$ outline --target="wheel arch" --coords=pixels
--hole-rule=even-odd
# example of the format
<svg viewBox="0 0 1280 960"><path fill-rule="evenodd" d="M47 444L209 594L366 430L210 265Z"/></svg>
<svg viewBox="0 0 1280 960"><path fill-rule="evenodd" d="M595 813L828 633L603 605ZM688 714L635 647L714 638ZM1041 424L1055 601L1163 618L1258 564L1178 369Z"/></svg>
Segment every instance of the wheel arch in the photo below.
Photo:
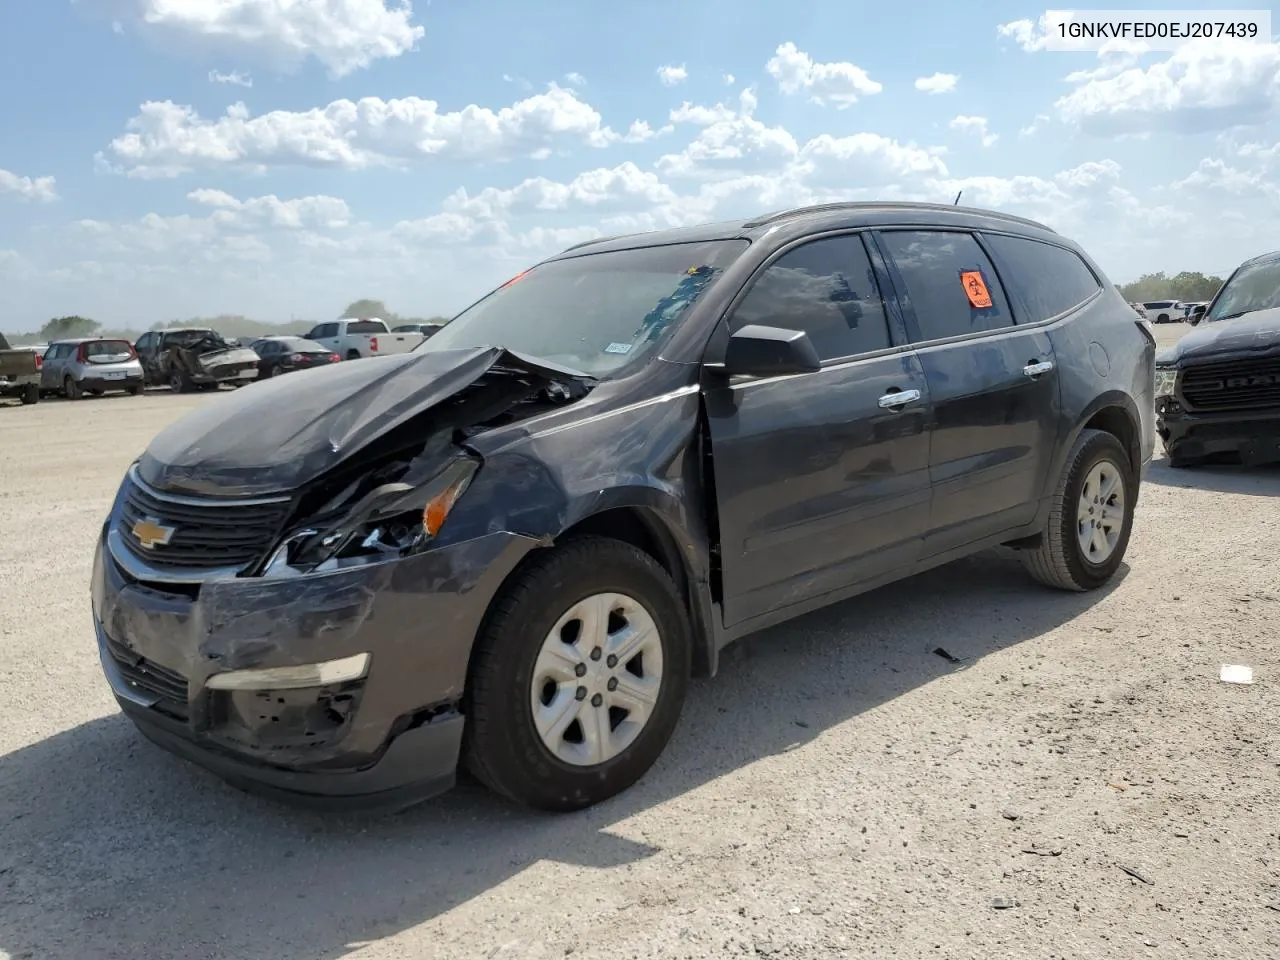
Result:
<svg viewBox="0 0 1280 960"><path fill-rule="evenodd" d="M1062 443L1055 459L1055 467L1050 477L1050 483L1055 482L1065 464L1065 459L1082 432L1087 429L1098 429L1116 436L1129 454L1131 467L1135 477L1140 477L1142 465L1142 420L1132 397L1119 391L1109 391L1098 396L1081 412Z"/></svg>
<svg viewBox="0 0 1280 960"><path fill-rule="evenodd" d="M692 672L695 677L714 676L717 664L717 637L715 613L708 584L708 550L705 536L690 529L684 506L672 491L640 485L611 488L592 497L590 505L566 512L562 528L554 534L539 536L540 548L533 549L503 580L493 596L496 601L529 562L535 561L542 551L578 537L595 536L610 538L632 545L654 559L671 577L682 599L690 627L693 650Z"/></svg>

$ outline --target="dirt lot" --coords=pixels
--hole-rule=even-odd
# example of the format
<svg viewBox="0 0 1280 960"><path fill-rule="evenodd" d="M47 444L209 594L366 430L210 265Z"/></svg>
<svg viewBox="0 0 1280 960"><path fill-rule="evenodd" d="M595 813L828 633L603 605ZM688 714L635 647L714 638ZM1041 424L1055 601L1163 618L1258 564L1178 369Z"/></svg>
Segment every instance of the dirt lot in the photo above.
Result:
<svg viewBox="0 0 1280 960"><path fill-rule="evenodd" d="M0 409L0 957L315 960L326 958L776 957L1021 958L1280 957L1280 697L1280 470L1170 470L1158 460L1145 484L1125 573L1111 589L1085 598L1035 588L1006 557L979 557L773 630L738 647L714 681L696 683L677 737L657 767L630 793L579 816L545 817L510 808L473 785L395 818L325 818L245 796L143 742L118 712L99 673L87 609L91 545L123 469L160 427L212 397L149 396ZM1254 686L1219 683L1220 665L1253 665ZM940 645L966 661L957 666L930 652ZM1166 341L1186 328L1157 328Z"/></svg>

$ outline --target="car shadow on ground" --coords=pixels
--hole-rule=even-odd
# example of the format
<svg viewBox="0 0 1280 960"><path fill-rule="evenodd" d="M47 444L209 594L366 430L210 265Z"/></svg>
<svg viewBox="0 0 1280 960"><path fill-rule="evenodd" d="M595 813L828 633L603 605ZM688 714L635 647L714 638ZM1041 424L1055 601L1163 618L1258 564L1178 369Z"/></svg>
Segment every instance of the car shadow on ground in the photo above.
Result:
<svg viewBox="0 0 1280 960"><path fill-rule="evenodd" d="M0 928L0 951L16 958L237 956L238 960L323 960L344 956L359 944L412 928L472 899L543 859L601 868L640 862L661 850L611 833L610 826L763 758L796 748L886 702L1070 621L1107 596L1123 580L1127 567L1105 589L1085 595L1046 590L1028 582L1015 558L992 552L924 574L748 638L726 651L718 677L694 684L677 734L656 767L630 791L590 810L568 815L542 815L513 807L466 780L452 793L394 816L333 816L301 811L240 793L144 741L118 713L92 721L0 758L0 902L7 902ZM940 646L966 662L957 665L932 652Z"/></svg>
<svg viewBox="0 0 1280 960"><path fill-rule="evenodd" d="M1280 496L1280 463L1248 466L1237 463L1203 464L1173 469L1167 458L1162 457L1151 462L1144 482L1168 487L1255 496Z"/></svg>

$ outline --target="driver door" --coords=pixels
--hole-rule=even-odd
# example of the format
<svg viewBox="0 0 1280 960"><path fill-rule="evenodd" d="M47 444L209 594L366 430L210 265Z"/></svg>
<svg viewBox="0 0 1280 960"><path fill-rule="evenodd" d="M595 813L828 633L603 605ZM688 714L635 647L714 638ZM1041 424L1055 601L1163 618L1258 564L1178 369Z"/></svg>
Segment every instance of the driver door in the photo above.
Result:
<svg viewBox="0 0 1280 960"><path fill-rule="evenodd" d="M875 268L859 234L814 239L791 248L758 273L729 316L729 331L754 323L807 332L824 365L817 372L765 378L709 376L704 387L719 521L726 629L776 617L777 611L817 605L840 592L894 572L905 572L919 558L929 513L929 395L923 371L899 324L888 315Z"/></svg>

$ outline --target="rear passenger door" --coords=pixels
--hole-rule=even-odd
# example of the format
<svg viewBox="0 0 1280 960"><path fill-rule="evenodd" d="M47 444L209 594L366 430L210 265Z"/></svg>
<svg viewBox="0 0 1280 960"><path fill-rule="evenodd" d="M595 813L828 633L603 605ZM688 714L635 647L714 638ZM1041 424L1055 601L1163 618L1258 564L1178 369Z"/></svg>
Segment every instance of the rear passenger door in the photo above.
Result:
<svg viewBox="0 0 1280 960"><path fill-rule="evenodd" d="M704 386L720 532L725 626L734 627L911 566L918 557L928 515L928 392L919 362L907 347L901 323L888 317L877 274L860 234L847 234L809 240L787 250L760 270L737 300L708 350L708 360L714 364L729 332L751 323L806 331L824 364L818 372L788 376L726 379L710 373Z"/></svg>
<svg viewBox="0 0 1280 960"><path fill-rule="evenodd" d="M911 337L922 364L933 407L929 468L933 491L924 555L932 557L1032 522L1037 513L1059 429L1060 387L1052 341L1043 327L1018 328L1004 287L988 255L973 232L935 229L896 229L880 231L877 238L887 257Z"/></svg>

